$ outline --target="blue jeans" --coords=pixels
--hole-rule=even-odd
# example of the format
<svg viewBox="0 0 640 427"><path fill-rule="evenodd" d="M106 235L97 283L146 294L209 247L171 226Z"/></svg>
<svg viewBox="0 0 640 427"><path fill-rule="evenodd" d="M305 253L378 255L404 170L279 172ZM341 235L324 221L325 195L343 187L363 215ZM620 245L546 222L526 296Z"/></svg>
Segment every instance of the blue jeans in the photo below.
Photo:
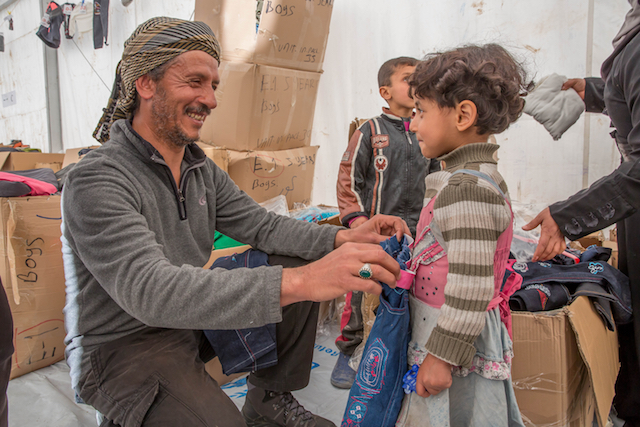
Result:
<svg viewBox="0 0 640 427"><path fill-rule="evenodd" d="M367 341L356 377L351 389L341 426L366 426L377 427L394 426L400 410L404 394L403 387L403 377L407 369L407 350L410 334L409 291L399 288L393 289L382 283L382 292L376 318ZM404 266L404 261L408 260L408 249L405 241L398 243L394 236L380 245Z"/></svg>
<svg viewBox="0 0 640 427"><path fill-rule="evenodd" d="M203 330L205 335L219 359L222 366L223 374L228 375L235 373L255 371L276 365L278 361L276 343L276 324L270 324L259 327L234 330ZM213 263L210 269L223 268L228 270L238 268L251 268L268 265L268 255L260 251L250 249L242 253L220 258Z"/></svg>

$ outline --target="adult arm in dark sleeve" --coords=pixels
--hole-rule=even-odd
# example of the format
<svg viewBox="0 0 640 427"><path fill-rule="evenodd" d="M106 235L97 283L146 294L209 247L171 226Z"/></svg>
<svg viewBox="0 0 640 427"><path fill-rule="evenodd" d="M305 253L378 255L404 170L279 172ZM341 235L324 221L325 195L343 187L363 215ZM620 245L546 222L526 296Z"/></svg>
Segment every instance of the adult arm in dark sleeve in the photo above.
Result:
<svg viewBox="0 0 640 427"><path fill-rule="evenodd" d="M625 162L609 175L598 180L587 189L582 190L564 201L558 202L549 207L551 215L559 227L562 234L571 240L575 240L584 236L613 224L635 213L640 207L640 159Z"/></svg>
<svg viewBox="0 0 640 427"><path fill-rule="evenodd" d="M594 113L604 113L605 109L604 96L604 91L605 83L601 77L590 77L585 79L585 89L584 100L586 111Z"/></svg>
<svg viewBox="0 0 640 427"><path fill-rule="evenodd" d="M626 153L625 160L615 171L592 184L589 188L581 191L564 201L553 204L538 215L525 229L531 229L542 224L540 243L534 255L534 259L547 259L554 256L559 248L564 247L563 236L574 240L613 224L635 213L640 207L640 38L636 43L630 43L620 56L610 74L608 83L605 88L607 92L607 108L616 128L618 143ZM586 88L590 93L591 108L597 106L597 98L594 94L599 91L602 84L595 79L590 81Z"/></svg>

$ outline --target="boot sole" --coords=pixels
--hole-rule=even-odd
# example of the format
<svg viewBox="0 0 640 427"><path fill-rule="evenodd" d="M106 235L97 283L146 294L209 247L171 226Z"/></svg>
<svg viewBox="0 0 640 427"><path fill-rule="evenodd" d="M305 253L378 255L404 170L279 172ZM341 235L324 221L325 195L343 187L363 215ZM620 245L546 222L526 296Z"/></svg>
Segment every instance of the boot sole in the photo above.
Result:
<svg viewBox="0 0 640 427"><path fill-rule="evenodd" d="M248 427L282 427L281 425L266 417L257 414L253 415L247 413L246 407L243 407L241 412L246 423Z"/></svg>

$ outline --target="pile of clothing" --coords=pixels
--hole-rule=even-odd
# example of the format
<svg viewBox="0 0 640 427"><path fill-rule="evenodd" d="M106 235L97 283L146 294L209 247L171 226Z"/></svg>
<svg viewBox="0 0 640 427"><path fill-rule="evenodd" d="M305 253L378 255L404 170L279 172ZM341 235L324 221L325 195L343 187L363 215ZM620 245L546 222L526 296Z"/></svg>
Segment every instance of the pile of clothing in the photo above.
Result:
<svg viewBox="0 0 640 427"><path fill-rule="evenodd" d="M615 326L630 323L632 319L631 296L628 277L607 263L611 255L612 249L593 245L582 252L570 249L550 260L543 262L527 262L521 261L513 263L506 273L504 281L513 273L522 276L522 287L511 296L509 304L512 311L526 311L533 312L554 310L570 304L579 296L588 296L608 329L614 332ZM528 244L535 248L535 243L522 241L515 236L512 248Z"/></svg>

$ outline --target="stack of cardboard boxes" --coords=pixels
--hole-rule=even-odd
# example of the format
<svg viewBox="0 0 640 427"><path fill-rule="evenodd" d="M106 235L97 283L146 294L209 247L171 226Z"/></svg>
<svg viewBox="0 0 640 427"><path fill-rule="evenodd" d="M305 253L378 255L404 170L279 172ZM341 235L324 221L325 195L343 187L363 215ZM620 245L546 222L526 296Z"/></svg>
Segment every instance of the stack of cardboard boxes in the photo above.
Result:
<svg viewBox="0 0 640 427"><path fill-rule="evenodd" d="M201 138L204 143L229 149L228 173L238 186L257 201L262 202L282 194L286 196L290 208L297 202L309 204L311 195L317 148L310 146L316 99L334 0L264 0L258 15L256 0L196 0L195 19L207 23L218 37L221 47L220 84L216 92L218 106L206 121L201 132Z"/></svg>

